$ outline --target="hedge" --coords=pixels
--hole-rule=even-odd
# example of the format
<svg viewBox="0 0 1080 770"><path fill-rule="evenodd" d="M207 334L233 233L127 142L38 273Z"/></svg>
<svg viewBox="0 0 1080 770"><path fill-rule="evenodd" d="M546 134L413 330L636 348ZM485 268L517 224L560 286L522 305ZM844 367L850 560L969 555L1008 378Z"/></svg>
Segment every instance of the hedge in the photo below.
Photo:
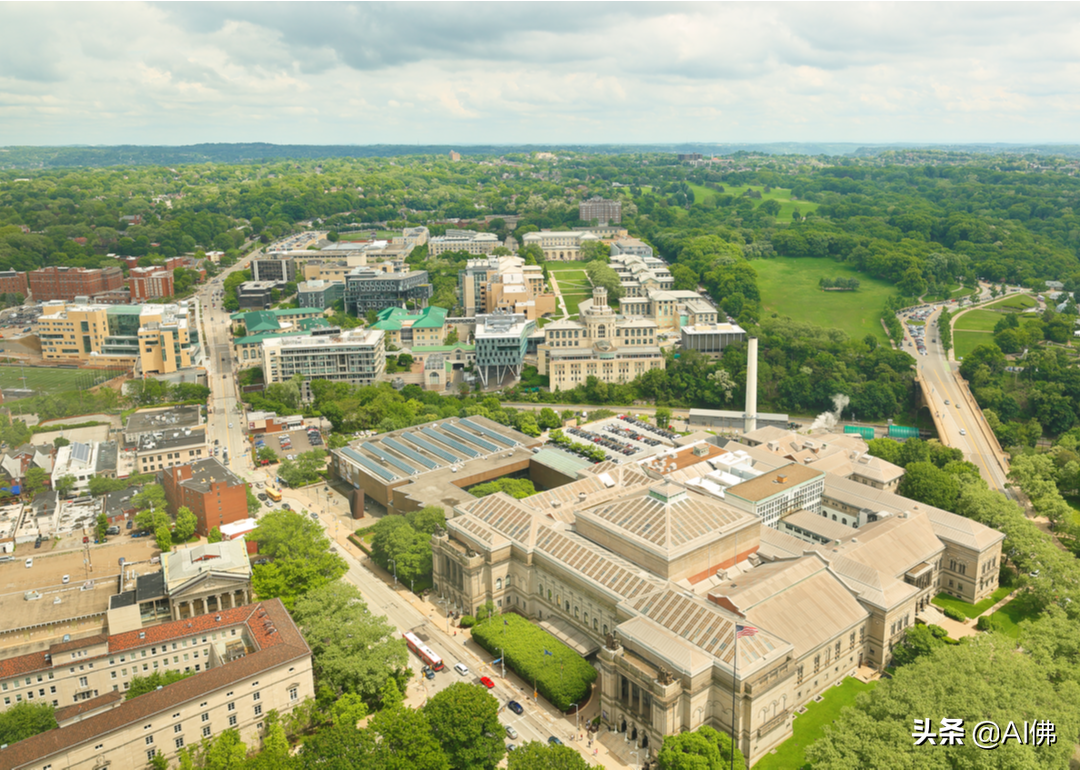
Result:
<svg viewBox="0 0 1080 770"><path fill-rule="evenodd" d="M963 622L968 618L959 610L952 607L946 607L941 610L945 616L956 621Z"/></svg>
<svg viewBox="0 0 1080 770"><path fill-rule="evenodd" d="M584 702L597 675L596 670L573 650L531 622L513 613L497 615L473 628L472 637L489 653L498 656L502 650L507 665L529 683L534 683L539 693L561 711L566 712L572 705Z"/></svg>

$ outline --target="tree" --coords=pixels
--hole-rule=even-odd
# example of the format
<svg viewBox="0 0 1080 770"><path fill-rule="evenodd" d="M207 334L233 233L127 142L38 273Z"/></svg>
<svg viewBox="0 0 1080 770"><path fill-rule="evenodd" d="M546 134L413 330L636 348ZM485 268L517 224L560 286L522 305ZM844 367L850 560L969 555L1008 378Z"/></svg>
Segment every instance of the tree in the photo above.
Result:
<svg viewBox="0 0 1080 770"><path fill-rule="evenodd" d="M102 511L97 517L95 521L95 539L99 541L104 541L109 525L108 519L106 514Z"/></svg>
<svg viewBox="0 0 1080 770"><path fill-rule="evenodd" d="M131 505L138 510L143 511L153 508L159 510L163 510L167 508L167 503L163 487L157 484L148 484L137 494L131 499Z"/></svg>
<svg viewBox="0 0 1080 770"><path fill-rule="evenodd" d="M655 412L655 417L657 425L662 428L666 429L669 427L672 416L672 411L666 407L658 407Z"/></svg>
<svg viewBox="0 0 1080 770"><path fill-rule="evenodd" d="M541 409L537 418L537 423L541 429L546 430L556 429L562 427L562 420L554 410L548 407Z"/></svg>
<svg viewBox="0 0 1080 770"><path fill-rule="evenodd" d="M457 327L452 325L446 336L445 341L445 345L456 345L459 341Z"/></svg>
<svg viewBox="0 0 1080 770"><path fill-rule="evenodd" d="M269 710L264 717L264 731L261 751L246 762L245 770L291 770L297 766L297 759L292 756L287 736L279 714L276 710Z"/></svg>
<svg viewBox="0 0 1080 770"><path fill-rule="evenodd" d="M375 746L370 755L370 767L388 770L449 770L451 766L432 730L425 711L399 707L378 712L372 719L367 730Z"/></svg>
<svg viewBox="0 0 1080 770"><path fill-rule="evenodd" d="M261 504L250 485L247 485L246 490L247 509L250 516L254 517L261 510Z"/></svg>
<svg viewBox="0 0 1080 770"><path fill-rule="evenodd" d="M474 486L468 492L477 497L484 497L499 492L504 492L517 499L523 499L537 493L532 481L525 479L516 479L508 477L504 477Z"/></svg>
<svg viewBox="0 0 1080 770"><path fill-rule="evenodd" d="M343 693L355 693L372 705L377 704L388 677L403 683L409 675L407 646L395 627L388 623L385 618L371 613L357 588L338 580L311 591L296 601L293 614L313 652L315 669L321 682Z"/></svg>
<svg viewBox="0 0 1080 770"><path fill-rule="evenodd" d="M0 744L10 745L43 732L54 729L58 727L54 714L54 707L48 703L20 702L0 713Z"/></svg>
<svg viewBox="0 0 1080 770"><path fill-rule="evenodd" d="M898 494L949 511L953 510L960 490L957 480L952 476L929 462L914 462L906 466L906 472L899 485Z"/></svg>
<svg viewBox="0 0 1080 770"><path fill-rule="evenodd" d="M208 539L208 543L215 543L220 542L224 539L220 529L215 526L209 531L207 541Z"/></svg>
<svg viewBox="0 0 1080 770"><path fill-rule="evenodd" d="M936 649L945 646L944 638L947 634L946 630L936 625L916 625L905 629L905 639L893 649L893 664L897 666L904 666L912 663L921 657L931 654Z"/></svg>
<svg viewBox="0 0 1080 770"><path fill-rule="evenodd" d="M494 769L506 753L503 737L504 730L498 719L499 702L481 685L456 682L438 693L428 701L423 710L429 721L432 734L438 740L450 763L450 767L459 770L470 770L474 768Z"/></svg>
<svg viewBox="0 0 1080 770"><path fill-rule="evenodd" d="M168 525L157 526L155 533L155 541L158 548L162 553L166 553L171 550L172 540L171 534Z"/></svg>
<svg viewBox="0 0 1080 770"><path fill-rule="evenodd" d="M303 770L352 770L359 767L377 767L371 763L371 753L375 748L372 734L367 730L357 730L355 725L337 724L331 727L319 730L304 743L303 748L297 757L297 766Z"/></svg>
<svg viewBox="0 0 1080 770"><path fill-rule="evenodd" d="M228 729L210 740L204 742L202 747L201 766L204 770L244 770L246 764L247 746L241 739L238 731L234 729Z"/></svg>
<svg viewBox="0 0 1080 770"><path fill-rule="evenodd" d="M547 744L536 741L530 741L519 746L517 750L508 754L507 770L600 770L601 765L589 765L579 752L568 746Z"/></svg>
<svg viewBox="0 0 1080 770"><path fill-rule="evenodd" d="M167 512L164 508L139 511L135 516L135 526L142 530L155 531L163 527L168 529L170 525L170 520Z"/></svg>
<svg viewBox="0 0 1080 770"><path fill-rule="evenodd" d="M61 436L59 436L54 439L53 443L55 448L58 449L64 446L70 445L70 440Z"/></svg>
<svg viewBox="0 0 1080 770"><path fill-rule="evenodd" d="M732 746L729 734L719 732L709 726L703 726L695 732L682 733L665 737L662 747L657 756L658 767L662 770L721 770L728 767L732 761ZM734 754L734 763L736 767L745 767L746 763L742 752L736 747Z"/></svg>
<svg viewBox="0 0 1080 770"><path fill-rule="evenodd" d="M195 672L186 672L174 670L166 670L164 671L154 671L146 676L136 676L132 678L129 689L124 694L126 701L144 694L155 691L160 687L164 687L192 676Z"/></svg>
<svg viewBox="0 0 1080 770"><path fill-rule="evenodd" d="M35 466L27 470L25 477L25 488L28 495L32 499L39 493L45 489L48 482L48 475L44 469Z"/></svg>
<svg viewBox="0 0 1080 770"><path fill-rule="evenodd" d="M176 519L174 532L177 542L183 543L190 539L195 532L198 525L198 520L192 511L185 506L178 510Z"/></svg>
<svg viewBox="0 0 1080 770"><path fill-rule="evenodd" d="M266 461L270 463L274 463L278 462L278 457L276 452L269 446L264 446L258 450L257 457L259 461Z"/></svg>
<svg viewBox="0 0 1080 770"><path fill-rule="evenodd" d="M370 712L360 695L356 693L344 693L336 697L330 708L331 718L335 725L348 725L355 727L361 719L367 716ZM394 680L388 679L388 683Z"/></svg>

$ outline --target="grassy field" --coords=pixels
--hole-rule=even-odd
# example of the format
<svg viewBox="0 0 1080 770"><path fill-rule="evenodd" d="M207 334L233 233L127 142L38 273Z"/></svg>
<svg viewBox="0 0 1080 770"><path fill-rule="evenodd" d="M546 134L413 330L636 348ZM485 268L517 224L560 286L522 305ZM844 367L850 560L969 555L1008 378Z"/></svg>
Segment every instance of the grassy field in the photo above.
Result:
<svg viewBox="0 0 1080 770"><path fill-rule="evenodd" d="M1019 638L1020 629L1019 625L1020 621L1037 618L1039 614L1033 605L1029 596L1023 594L1018 596L996 612L991 615L996 629L1013 638Z"/></svg>
<svg viewBox="0 0 1080 770"><path fill-rule="evenodd" d="M549 272L561 273L569 271L584 271L585 262L577 261L564 262L550 261L546 263Z"/></svg>
<svg viewBox="0 0 1080 770"><path fill-rule="evenodd" d="M591 294L563 294L567 309L568 315L574 315L578 313L578 306L580 302L591 298Z"/></svg>
<svg viewBox="0 0 1080 770"><path fill-rule="evenodd" d="M973 287L961 287L950 291L950 298L957 298L971 295L975 293L976 289Z"/></svg>
<svg viewBox="0 0 1080 770"><path fill-rule="evenodd" d="M1080 526L1080 497L1072 496L1065 496L1064 498L1066 502L1073 510L1073 520L1076 525Z"/></svg>
<svg viewBox="0 0 1080 770"><path fill-rule="evenodd" d="M793 724L793 736L778 746L775 754L766 754L753 766L755 770L795 770L806 766L805 748L821 737L823 727L833 722L845 707L854 706L857 694L873 689L877 682L866 683L854 678L845 678L840 686L828 688L823 694L823 700L819 702L811 702L807 704L805 713L796 715Z"/></svg>
<svg viewBox="0 0 1080 770"><path fill-rule="evenodd" d="M988 597L974 605L944 593L939 594L932 599L932 604L940 608L951 607L961 612L968 618L976 618L995 604L1003 599L1014 589L1010 586L1001 586Z"/></svg>
<svg viewBox="0 0 1080 770"><path fill-rule="evenodd" d="M700 185L688 184L694 193L695 202L703 202L709 205L719 195L731 195L737 198L745 193L749 189L754 189L762 193L762 198L753 200L755 208L765 200L775 199L783 205L776 218L778 222L792 222L792 212L797 208L804 215L808 212L814 211L818 208L818 204L805 201L791 201L791 189L779 188L772 188L769 193L764 193L764 187L758 186L734 186L722 185L725 189L725 193L720 193Z"/></svg>
<svg viewBox="0 0 1080 770"><path fill-rule="evenodd" d="M591 285L584 271L567 271L559 274L556 278L560 291L573 293L586 292L591 293Z"/></svg>
<svg viewBox="0 0 1080 770"><path fill-rule="evenodd" d="M963 331L992 331L996 325L1002 318L1002 313L987 310L971 310L961 316L955 321L953 326L954 330Z"/></svg>
<svg viewBox="0 0 1080 770"><path fill-rule="evenodd" d="M87 389L118 375L123 370L86 370L9 366L0 366L0 388L29 388L46 395L60 392ZM21 377L25 374L25 384Z"/></svg>
<svg viewBox="0 0 1080 770"><path fill-rule="evenodd" d="M886 298L895 290L887 282L869 277L846 265L827 259L781 257L767 260L755 260L751 264L758 275L758 283L765 309L828 328L839 328L854 338L863 339L868 333L884 343L888 339L879 320ZM853 292L823 292L817 287L821 277L857 277L860 281L860 290Z"/></svg>
<svg viewBox="0 0 1080 770"><path fill-rule="evenodd" d="M957 331L953 333L954 355L957 359L968 356L973 349L979 345L993 343L993 335L987 332L967 331Z"/></svg>
<svg viewBox="0 0 1080 770"><path fill-rule="evenodd" d="M986 307L1000 309L1011 309L1022 310L1037 306L1037 302L1032 296L1025 294L1018 294L1000 299L986 306Z"/></svg>

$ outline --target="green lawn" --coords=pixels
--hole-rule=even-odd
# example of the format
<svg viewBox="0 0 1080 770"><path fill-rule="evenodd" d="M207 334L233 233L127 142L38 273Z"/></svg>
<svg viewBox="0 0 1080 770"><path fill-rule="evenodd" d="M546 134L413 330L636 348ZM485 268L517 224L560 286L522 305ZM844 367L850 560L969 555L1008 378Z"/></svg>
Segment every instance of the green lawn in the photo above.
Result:
<svg viewBox="0 0 1080 770"><path fill-rule="evenodd" d="M765 754L753 767L757 770L797 770L806 766L805 748L821 737L823 727L833 722L845 707L854 705L857 694L871 690L877 682L866 683L854 678L845 678L840 686L828 688L823 694L823 700L819 702L811 702L807 704L805 713L796 715L793 724L793 736L779 746L774 754Z"/></svg>
<svg viewBox="0 0 1080 770"><path fill-rule="evenodd" d="M957 298L971 295L976 291L974 287L960 287L950 292L950 298Z"/></svg>
<svg viewBox="0 0 1080 770"><path fill-rule="evenodd" d="M88 370L35 367L0 366L0 388L29 388L47 395L66 391L85 390L120 374L124 370ZM25 374L25 381L21 378Z"/></svg>
<svg viewBox="0 0 1080 770"><path fill-rule="evenodd" d="M560 262L562 261L547 261L546 265L549 272L553 272L560 273L568 271L583 271L584 262L578 261Z"/></svg>
<svg viewBox="0 0 1080 770"><path fill-rule="evenodd" d="M1073 517L1074 523L1078 526L1080 526L1080 497L1072 496L1065 496L1064 498L1067 503L1074 511Z"/></svg>
<svg viewBox="0 0 1080 770"><path fill-rule="evenodd" d="M961 331L959 332L954 332L953 338L954 346L954 355L958 359L969 355L974 348L982 344L993 344L993 334L986 332Z"/></svg>
<svg viewBox="0 0 1080 770"><path fill-rule="evenodd" d="M577 294L571 295L563 294L567 309L568 315L574 315L578 313L578 306L580 302L587 299L591 299L591 294Z"/></svg>
<svg viewBox="0 0 1080 770"><path fill-rule="evenodd" d="M895 290L887 282L869 277L844 264L827 259L781 257L767 260L755 260L751 264L758 275L758 282L765 310L775 312L825 327L839 328L854 338L861 339L868 334L883 342L888 340L879 319L886 300ZM821 277L857 277L860 282L860 290L853 292L824 292L817 287Z"/></svg>
<svg viewBox="0 0 1080 770"><path fill-rule="evenodd" d="M552 318L544 317L537 319L537 327L542 328L546 325L556 319Z"/></svg>
<svg viewBox="0 0 1080 770"><path fill-rule="evenodd" d="M953 325L954 330L965 331L992 331L996 325L1002 318L1002 313L986 310L972 310L967 312L956 320Z"/></svg>
<svg viewBox="0 0 1080 770"><path fill-rule="evenodd" d="M1024 620L1034 619L1040 615L1033 605L1030 595L1022 594L991 615L997 630L1013 638L1019 638L1019 623Z"/></svg>
<svg viewBox="0 0 1080 770"><path fill-rule="evenodd" d="M818 208L818 204L805 201L791 201L791 189L781 188L773 188L766 194L763 186L752 186L752 189L762 192L762 199L752 199L755 208L766 200L775 199L783 205L776 218L778 222L787 223L792 221L792 213L797 208L804 215L808 212L814 211ZM725 189L724 193L720 193L700 185L688 184L694 193L695 201L710 204L719 194L731 195L737 198L744 194L751 186L734 186L722 185Z"/></svg>
<svg viewBox="0 0 1080 770"><path fill-rule="evenodd" d="M1019 294L1003 298L986 306L987 307L1001 309L1017 309L1021 310L1037 306L1037 302L1031 295L1025 294Z"/></svg>
<svg viewBox="0 0 1080 770"><path fill-rule="evenodd" d="M1001 586L988 597L974 605L941 592L932 599L932 604L940 608L951 607L961 612L968 618L976 618L995 604L1003 599L1014 589L1010 586Z"/></svg>

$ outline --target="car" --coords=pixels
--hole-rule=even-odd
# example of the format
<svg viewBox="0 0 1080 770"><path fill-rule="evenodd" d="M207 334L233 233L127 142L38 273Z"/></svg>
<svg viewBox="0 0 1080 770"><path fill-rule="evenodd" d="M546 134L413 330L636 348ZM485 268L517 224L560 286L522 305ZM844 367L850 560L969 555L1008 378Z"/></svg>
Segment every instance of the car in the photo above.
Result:
<svg viewBox="0 0 1080 770"><path fill-rule="evenodd" d="M469 675L469 671L468 667L461 663L456 663L454 669L459 675L464 677Z"/></svg>
<svg viewBox="0 0 1080 770"><path fill-rule="evenodd" d="M34 545L34 549L39 549L41 546L41 542L42 544L41 538L39 538L35 541Z"/></svg>
<svg viewBox="0 0 1080 770"><path fill-rule="evenodd" d="M318 521L318 516L316 512L313 511L309 514L313 521Z"/></svg>
<svg viewBox="0 0 1080 770"><path fill-rule="evenodd" d="M959 409L961 408L959 403L957 404L956 405L956 409L960 410Z"/></svg>
<svg viewBox="0 0 1080 770"><path fill-rule="evenodd" d="M268 498L266 494L264 493L260 493L256 495L258 500L262 501L266 501Z"/></svg>
<svg viewBox="0 0 1080 770"><path fill-rule="evenodd" d="M517 739L518 735L517 731L511 726L507 725L505 728L506 735L511 739Z"/></svg>
<svg viewBox="0 0 1080 770"><path fill-rule="evenodd" d="M283 502L282 504L281 502L281 507L286 510L291 510L291 508L289 504L285 502Z"/></svg>
<svg viewBox="0 0 1080 770"><path fill-rule="evenodd" d="M493 681L488 677L484 676L480 678L480 683L484 685L487 689L493 689L495 685Z"/></svg>
<svg viewBox="0 0 1080 770"><path fill-rule="evenodd" d="M268 500L264 502L264 505L268 508L273 508L273 503Z"/></svg>
<svg viewBox="0 0 1080 770"><path fill-rule="evenodd" d="M62 576L62 584L68 584L70 581L70 575L66 574Z"/></svg>
<svg viewBox="0 0 1080 770"><path fill-rule="evenodd" d="M1029 577L1035 578L1039 577L1040 571L1041 570L1037 569L1029 573Z"/></svg>
<svg viewBox="0 0 1080 770"><path fill-rule="evenodd" d="M951 402L949 400L945 400L944 402L945 406L947 406L951 405Z"/></svg>
<svg viewBox="0 0 1080 770"><path fill-rule="evenodd" d="M966 436L966 430L962 428L961 428L959 432L961 436Z"/></svg>
<svg viewBox="0 0 1080 770"><path fill-rule="evenodd" d="M270 563L270 559L266 557L261 557L254 560L253 564L257 566L266 564Z"/></svg>
<svg viewBox="0 0 1080 770"><path fill-rule="evenodd" d="M516 701L512 700L508 702L507 706L514 714L521 715L523 712L523 707Z"/></svg>
<svg viewBox="0 0 1080 770"><path fill-rule="evenodd" d="M550 736L547 742L551 745L563 745L563 743L558 737L554 736Z"/></svg>
<svg viewBox="0 0 1080 770"><path fill-rule="evenodd" d="M126 529L130 530L133 529L134 522L133 520L129 520L126 525Z"/></svg>
<svg viewBox="0 0 1080 770"><path fill-rule="evenodd" d="M91 580L86 582L81 586L80 591L88 591L94 589L94 581Z"/></svg>
<svg viewBox="0 0 1080 770"><path fill-rule="evenodd" d="M232 423L228 423L229 430L233 428L233 424Z"/></svg>
<svg viewBox="0 0 1080 770"><path fill-rule="evenodd" d="M508 744L507 746L507 750L511 752L518 750L515 744Z"/></svg>

